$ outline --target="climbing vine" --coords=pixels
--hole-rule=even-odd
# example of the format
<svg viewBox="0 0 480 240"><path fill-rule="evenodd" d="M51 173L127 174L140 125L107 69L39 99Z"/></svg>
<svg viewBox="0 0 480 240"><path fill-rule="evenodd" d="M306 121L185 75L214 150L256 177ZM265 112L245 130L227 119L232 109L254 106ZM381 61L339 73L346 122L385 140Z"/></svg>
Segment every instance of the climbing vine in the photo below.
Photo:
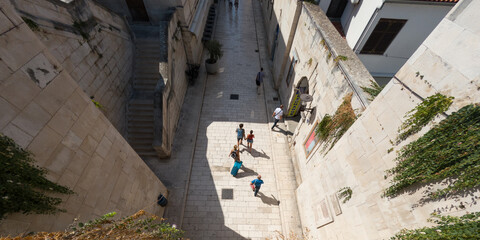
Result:
<svg viewBox="0 0 480 240"><path fill-rule="evenodd" d="M402 141L409 137L409 136L418 132L426 125L437 115L445 111L449 108L452 103L454 98L445 96L439 93L438 93L425 99L418 105L413 109L406 114L406 121L400 126L399 130L399 134L397 138L397 143Z"/></svg>
<svg viewBox="0 0 480 240"><path fill-rule="evenodd" d="M429 195L430 198L437 199L448 194L453 194L476 187L480 186L480 105L476 104L470 104L453 113L417 140L412 142L401 149L397 158L396 157L397 166L387 171L387 173L393 175L392 185L385 190L384 196L391 197L408 187L418 183L426 183L447 178L451 179L447 187L433 191Z"/></svg>
<svg viewBox="0 0 480 240"><path fill-rule="evenodd" d="M326 149L330 150L335 144L343 135L350 127L354 122L356 120L356 116L353 109L351 105L351 101L353 93L349 93L344 99L342 103L338 108L333 116L326 114L320 122L315 130L316 136L320 141L324 143L324 150Z"/></svg>
<svg viewBox="0 0 480 240"><path fill-rule="evenodd" d="M475 239L480 239L479 233L480 229L480 212L466 214L460 217L446 216L441 216L436 214L432 214L432 218L428 221L437 224L433 227L426 227L410 230L404 229L391 238L391 240L437 240L456 239L460 240Z"/></svg>
<svg viewBox="0 0 480 240"><path fill-rule="evenodd" d="M383 89L383 87L379 86L375 81L371 80L370 81L370 85L369 87L365 87L361 86L361 89L366 92L366 93L370 95L370 98L368 98L369 101L373 101L376 96L378 96Z"/></svg>
<svg viewBox="0 0 480 240"><path fill-rule="evenodd" d="M351 199L353 192L351 188L349 187L345 187L341 188L338 192L338 196L340 199L343 198L343 201L341 202L345 203Z"/></svg>
<svg viewBox="0 0 480 240"><path fill-rule="evenodd" d="M70 228L63 232L42 232L29 236L25 237L5 238L5 240L18 240L22 239L35 240L51 239L60 240L83 239L146 239L153 240L157 239L168 240L177 240L182 239L184 232L165 222L164 219L146 213L146 212L142 210L128 217L117 220L112 219L116 214L115 212L109 213L97 219L84 223L74 223Z"/></svg>
<svg viewBox="0 0 480 240"><path fill-rule="evenodd" d="M4 218L6 214L19 212L25 214L35 213L40 214L52 214L63 210L56 207L63 201L59 198L46 196L45 192L68 194L74 193L70 189L52 182L45 178L47 170L34 165L34 160L29 152L26 151L19 146L9 137L0 134L0 219Z"/></svg>

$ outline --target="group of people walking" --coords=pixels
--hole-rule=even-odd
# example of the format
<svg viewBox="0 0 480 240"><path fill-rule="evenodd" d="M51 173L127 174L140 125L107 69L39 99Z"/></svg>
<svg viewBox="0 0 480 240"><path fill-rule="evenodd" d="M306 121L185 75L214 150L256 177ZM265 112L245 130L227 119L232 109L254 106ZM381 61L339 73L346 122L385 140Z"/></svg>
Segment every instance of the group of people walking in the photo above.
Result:
<svg viewBox="0 0 480 240"><path fill-rule="evenodd" d="M228 156L234 158L234 164L232 168L231 173L234 177L236 177L240 168L242 167L243 163L240 159L240 150L239 148L242 143L243 146L243 140L247 140L247 149L251 154L253 142L254 137L253 130L250 130L249 134L246 134L243 123L238 125L240 126L236 129L237 143L230 152ZM254 179L249 183L256 197L261 186L265 182L261 179L261 175L258 175L256 179ZM271 129L277 126L277 124L283 117L283 105L281 105L275 109L272 115L274 119L274 123ZM260 94L264 76L263 68L261 68L256 77L257 94Z"/></svg>
<svg viewBox="0 0 480 240"><path fill-rule="evenodd" d="M237 144L233 146L233 148L228 155L234 159L234 165L232 168L231 173L234 177L238 174L238 170L242 167L243 162L240 159L240 153L239 148L241 143L242 145L243 140L247 140L247 148L249 152L251 152L254 138L253 130L250 130L250 132L247 136L245 133L245 129L243 128L244 124L239 124L239 128L236 129L237 140ZM258 175L256 179L252 180L250 184L255 196L257 196L259 190L262 184L264 183L262 179L261 180L261 175Z"/></svg>

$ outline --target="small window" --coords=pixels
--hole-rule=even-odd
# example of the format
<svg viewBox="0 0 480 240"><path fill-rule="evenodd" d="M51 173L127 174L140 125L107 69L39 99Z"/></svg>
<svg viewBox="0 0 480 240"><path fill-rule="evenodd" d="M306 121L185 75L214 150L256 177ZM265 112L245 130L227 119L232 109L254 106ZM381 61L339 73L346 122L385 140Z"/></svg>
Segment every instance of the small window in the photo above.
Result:
<svg viewBox="0 0 480 240"><path fill-rule="evenodd" d="M386 50L403 27L408 20L394 19L388 19L382 18L378 23L360 52L360 54L371 54L382 55Z"/></svg>

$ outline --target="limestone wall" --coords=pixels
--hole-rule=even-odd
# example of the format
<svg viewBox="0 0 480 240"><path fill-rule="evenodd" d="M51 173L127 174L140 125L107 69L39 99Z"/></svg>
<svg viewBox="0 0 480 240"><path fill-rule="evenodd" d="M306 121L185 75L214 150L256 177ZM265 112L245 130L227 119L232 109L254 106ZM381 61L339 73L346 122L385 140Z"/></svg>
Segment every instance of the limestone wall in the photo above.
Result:
<svg viewBox="0 0 480 240"><path fill-rule="evenodd" d="M165 87L162 96L162 111L163 121L162 128L161 157L166 157L170 156L174 137L184 99L188 85L185 72L187 69L187 59L185 51L183 36L179 27L177 27L178 18L177 11L171 18L168 23L166 41L168 48L167 62L160 62L160 72L165 81Z"/></svg>
<svg viewBox="0 0 480 240"><path fill-rule="evenodd" d="M46 45L40 40L40 36L32 32L8 1L0 1L0 87L0 132L12 138L20 145L33 153L38 165L49 170L48 178L58 183L72 188L77 194L68 196L61 196L64 200L61 206L68 212L55 215L32 215L12 214L0 223L0 234L16 234L22 232L36 231L63 230L76 218L87 220L112 211L118 212L120 216L130 215L141 209L160 215L164 210L155 204L156 198L160 192L166 193L166 188L135 152L102 112L96 108L82 88Z"/></svg>
<svg viewBox="0 0 480 240"><path fill-rule="evenodd" d="M319 239L388 239L403 228L415 228L430 225L427 221L433 211L443 214L459 215L480 210L477 200L480 195L478 191L470 195L425 202L420 201L424 196L425 187L389 199L381 197L383 190L389 186L389 179L384 179L385 171L395 166L394 157L401 146L396 146L390 153L391 143L397 136L397 130L401 124L404 115L422 101L416 95L425 98L437 93L455 97L454 102L447 113L451 113L470 103L480 102L480 94L478 90L480 86L480 66L476 58L480 51L478 44L480 36L476 22L477 12L480 8L480 2L472 1L461 1L455 7L424 42L396 75L399 80L393 78L381 93L366 109L344 136L326 155L317 145L310 156L306 157L303 144L313 127L313 121L309 124L300 124L296 131L295 142L295 150L301 170L303 182L296 191L303 227L308 227L311 231L311 235ZM340 188L349 186L353 191L352 199L344 204L336 199L335 194ZM402 146L424 134L431 126L429 125L419 133L402 142ZM323 83L319 88L326 87L329 83ZM417 71L424 76L423 80L418 76ZM400 81L413 90L408 90ZM435 121L443 120L442 115Z"/></svg>
<svg viewBox="0 0 480 240"><path fill-rule="evenodd" d="M34 32L47 47L50 53L55 57L65 70L79 85L89 97L93 96L103 107L102 111L113 125L124 135L126 129L125 120L126 102L131 93L130 81L132 74L134 46L127 26L122 18L90 0L74 1L70 4L65 4L59 1L33 0L17 0L12 2L21 16L26 17L38 24L39 30Z"/></svg>

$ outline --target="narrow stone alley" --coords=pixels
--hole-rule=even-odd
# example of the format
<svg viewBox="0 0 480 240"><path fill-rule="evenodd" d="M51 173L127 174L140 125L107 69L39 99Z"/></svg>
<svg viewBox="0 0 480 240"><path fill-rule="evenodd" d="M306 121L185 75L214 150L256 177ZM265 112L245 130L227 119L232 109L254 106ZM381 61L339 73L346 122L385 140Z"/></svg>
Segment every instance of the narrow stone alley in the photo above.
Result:
<svg viewBox="0 0 480 240"><path fill-rule="evenodd" d="M214 75L206 75L202 66L202 71L196 84L189 88L182 111L176 135L171 159L161 162L147 162L169 189L169 202L165 216L169 221L186 231L186 237L193 239L263 239L285 233L301 231L294 191L296 184L288 148L287 137L291 133L282 122L274 131L269 130L272 125L271 112L280 105L277 93L273 88L269 71L264 40L264 31L259 2L252 0L240 1L238 9L230 8L227 0L220 0L217 6L217 18L214 36L223 46L224 55L220 60L220 71ZM255 137L251 154L247 150L245 141L240 147L241 156L244 166L234 178L230 172L234 162L228 155L236 141L236 129L240 123L244 123L246 132L253 130ZM266 70L265 86L260 95L256 93L255 77L261 66ZM249 184L260 173L264 182L258 196L254 197ZM231 95L238 95L238 99L232 99Z"/></svg>

